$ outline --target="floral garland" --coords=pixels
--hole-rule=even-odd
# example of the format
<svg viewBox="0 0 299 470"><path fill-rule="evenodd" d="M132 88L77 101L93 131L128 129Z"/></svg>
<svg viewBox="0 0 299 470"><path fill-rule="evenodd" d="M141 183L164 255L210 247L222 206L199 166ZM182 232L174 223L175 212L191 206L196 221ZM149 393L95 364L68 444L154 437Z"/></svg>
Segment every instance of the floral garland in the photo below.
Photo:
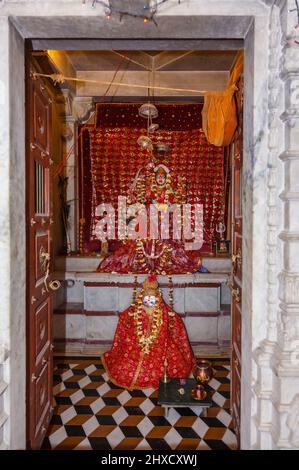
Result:
<svg viewBox="0 0 299 470"><path fill-rule="evenodd" d="M175 202L183 204L187 202L186 180L186 179L185 175L181 177L179 177L177 187L177 201Z"/></svg>
<svg viewBox="0 0 299 470"><path fill-rule="evenodd" d="M139 266L143 271L144 269L148 274L150 271L150 267L149 267L142 249L143 248L143 244L142 240L138 239L136 241L136 254L134 262L137 271Z"/></svg>
<svg viewBox="0 0 299 470"><path fill-rule="evenodd" d="M168 281L169 299L169 304L171 311L169 311L169 318L170 316L169 323L169 329L172 330L174 326L174 314L173 310L174 306L173 287L173 284L172 275L169 275L168 277Z"/></svg>
<svg viewBox="0 0 299 470"><path fill-rule="evenodd" d="M142 350L145 354L149 353L150 348L154 344L157 339L161 326L163 322L162 309L162 300L161 293L158 289L158 302L153 312L153 322L151 330L148 335L144 334L142 324L142 315L144 308L142 301L143 295L143 290L141 290L138 296L137 302L135 308L131 314L134 320L134 327L137 340Z"/></svg>
<svg viewBox="0 0 299 470"><path fill-rule="evenodd" d="M137 195L136 200L138 203L144 204L145 200L146 191L146 187L145 178L143 174L141 178L138 178L136 186L136 191Z"/></svg>
<svg viewBox="0 0 299 470"><path fill-rule="evenodd" d="M131 305L134 305L136 301L137 295L138 280L138 276L136 273L134 276L134 285L132 295L132 301Z"/></svg>
<svg viewBox="0 0 299 470"><path fill-rule="evenodd" d="M152 258L151 256L146 254L144 249L143 240L137 238L136 243L136 255L135 260L136 270L139 267L146 271L148 274L152 271L149 265L147 260ZM172 247L166 243L163 243L162 251L161 249L159 255L154 258L160 258L159 266L154 269L157 274L166 275L166 266L170 267Z"/></svg>

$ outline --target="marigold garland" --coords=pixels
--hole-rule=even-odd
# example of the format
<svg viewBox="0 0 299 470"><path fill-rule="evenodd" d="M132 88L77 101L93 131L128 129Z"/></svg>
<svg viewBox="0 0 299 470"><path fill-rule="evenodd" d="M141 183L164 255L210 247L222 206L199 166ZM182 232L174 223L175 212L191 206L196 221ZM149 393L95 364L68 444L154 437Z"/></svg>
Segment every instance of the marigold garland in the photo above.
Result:
<svg viewBox="0 0 299 470"><path fill-rule="evenodd" d="M135 274L134 279L134 284L132 296L132 304L130 305L134 305L136 301L137 293L138 280L138 276L139 275Z"/></svg>
<svg viewBox="0 0 299 470"><path fill-rule="evenodd" d="M162 250L160 246L160 253L158 257L160 258L160 262L158 267L156 267L155 272L157 274L166 275L166 271L170 268L172 248L168 243L162 243ZM136 242L136 251L135 264L137 272L140 268L148 273L151 273L151 268L147 262L147 258L151 258L145 252L143 240L139 239Z"/></svg>
<svg viewBox="0 0 299 470"><path fill-rule="evenodd" d="M151 325L151 329L147 334L143 332L142 315L145 309L143 303L144 290L141 290L138 295L137 300L135 300L134 309L129 315L133 317L134 325L134 329L137 339L142 351L146 354L149 353L150 349L156 341L160 331L160 328L163 322L163 314L162 295L160 289L158 289L157 298L157 303L152 313L153 317L153 324ZM168 311L169 323L169 329L171 330L174 325L174 319L175 313L172 308ZM173 300L170 300L170 306L173 302ZM170 293L170 299L172 299L172 295ZM171 283L172 285L172 278Z"/></svg>
<svg viewBox="0 0 299 470"><path fill-rule="evenodd" d="M156 306L152 314L153 316L153 321L152 325L151 330L148 335L144 334L142 324L142 315L144 308L142 301L142 299L145 291L142 290L139 294L137 300L134 310L132 314L134 321L134 327L137 339L138 342L141 348L142 352L149 353L150 347L154 344L157 339L161 326L163 322L162 307L162 300L161 293L162 292L158 291L158 301Z"/></svg>

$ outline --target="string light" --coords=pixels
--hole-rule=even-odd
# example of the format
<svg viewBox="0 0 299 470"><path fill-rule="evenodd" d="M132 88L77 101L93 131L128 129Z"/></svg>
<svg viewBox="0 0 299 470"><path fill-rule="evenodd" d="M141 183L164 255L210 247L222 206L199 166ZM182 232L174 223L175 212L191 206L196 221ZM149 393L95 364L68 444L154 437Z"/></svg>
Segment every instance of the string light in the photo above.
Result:
<svg viewBox="0 0 299 470"><path fill-rule="evenodd" d="M110 9L106 9L105 12L106 19L109 20L111 19L111 10Z"/></svg>
<svg viewBox="0 0 299 470"><path fill-rule="evenodd" d="M161 5L165 4L171 0L156 0L153 5L149 0L143 8L146 14L117 8L112 5L110 1L106 2L102 0L92 0L91 8L95 8L97 3L105 8L105 15L108 20L112 18L112 14L118 14L121 23L123 16L128 16L136 18L141 18L145 24L149 22L153 22L158 27L155 17L158 11L158 9ZM82 5L86 5L86 0L82 0ZM178 0L178 5L182 1ZM106 13L107 10L110 13Z"/></svg>

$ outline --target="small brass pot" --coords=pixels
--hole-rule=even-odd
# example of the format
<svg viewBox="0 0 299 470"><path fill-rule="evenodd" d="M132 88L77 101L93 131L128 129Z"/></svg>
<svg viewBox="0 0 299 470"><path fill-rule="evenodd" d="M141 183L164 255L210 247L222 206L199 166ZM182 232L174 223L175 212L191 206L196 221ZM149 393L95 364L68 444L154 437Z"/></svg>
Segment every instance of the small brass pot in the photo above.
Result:
<svg viewBox="0 0 299 470"><path fill-rule="evenodd" d="M192 370L193 375L195 379L198 383L203 384L207 383L213 378L214 374L214 373L211 362L207 360L198 359Z"/></svg>

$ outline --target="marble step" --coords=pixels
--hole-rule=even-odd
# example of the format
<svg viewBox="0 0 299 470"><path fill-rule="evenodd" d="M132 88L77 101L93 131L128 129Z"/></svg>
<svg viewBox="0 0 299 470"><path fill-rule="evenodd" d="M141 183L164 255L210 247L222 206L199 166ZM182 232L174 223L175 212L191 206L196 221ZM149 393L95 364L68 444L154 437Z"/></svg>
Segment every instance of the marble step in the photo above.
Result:
<svg viewBox="0 0 299 470"><path fill-rule="evenodd" d="M209 282L190 283L183 287L176 286L176 282L173 282L173 291L174 309L177 313L198 312L216 312L220 310L221 297L221 286L220 282L216 282L209 276ZM101 311L104 312L121 312L130 306L132 299L133 288L130 284L106 285L100 282L87 282L84 283L84 307L86 311L93 312ZM169 305L169 289L166 284L160 284L163 298Z"/></svg>
<svg viewBox="0 0 299 470"><path fill-rule="evenodd" d="M54 354L63 355L67 356L71 354L72 355L80 355L85 356L89 355L92 357L99 357L105 352L111 349L111 344L102 345L98 344L88 344L84 343L80 344L76 343L54 343ZM201 358L229 358L231 355L231 344L228 340L225 345L221 346L214 345L196 346L192 346L193 351L196 357Z"/></svg>
<svg viewBox="0 0 299 470"><path fill-rule="evenodd" d="M84 303L82 302L63 302L54 309L54 314L83 314L84 312Z"/></svg>
<svg viewBox="0 0 299 470"><path fill-rule="evenodd" d="M102 260L102 258L98 256L57 256L55 259L55 270L59 272L61 271L68 272L95 272L97 268ZM203 266L207 268L211 273L229 273L231 269L231 261L230 257L207 257L202 257L202 262Z"/></svg>
<svg viewBox="0 0 299 470"><path fill-rule="evenodd" d="M74 343L69 346L81 349L83 344L87 343L94 344L97 349L99 345L108 346L113 341L115 330L117 326L119 309L111 309L100 310L99 308L91 310L83 309L83 304L69 304L63 303L54 311L53 326L53 334L56 344L60 343L64 345L67 343ZM186 327L190 342L194 346L204 347L209 344L217 349L222 349L230 339L230 317L229 306L226 306L221 310L198 312L187 312L179 313Z"/></svg>
<svg viewBox="0 0 299 470"><path fill-rule="evenodd" d="M121 312L129 306L132 300L132 295L134 283L134 275L124 275L92 273L56 273L57 278L65 281L62 289L57 292L54 299L55 303L54 308L58 313L62 313L66 307L62 305L68 302L67 311L75 313L79 313L82 309L82 303L86 311L96 311ZM209 311L214 312L220 310L220 304L230 304L230 293L226 283L228 275L224 274L208 273L210 274L180 275L173 276L174 308L178 313L189 312L204 312ZM164 299L168 304L169 298L168 280L167 276L158 276L158 281L161 288ZM146 275L144 275L138 275L138 284L140 287Z"/></svg>
<svg viewBox="0 0 299 470"><path fill-rule="evenodd" d="M8 445L4 442L0 443L0 451L4 450L8 450L9 449Z"/></svg>

